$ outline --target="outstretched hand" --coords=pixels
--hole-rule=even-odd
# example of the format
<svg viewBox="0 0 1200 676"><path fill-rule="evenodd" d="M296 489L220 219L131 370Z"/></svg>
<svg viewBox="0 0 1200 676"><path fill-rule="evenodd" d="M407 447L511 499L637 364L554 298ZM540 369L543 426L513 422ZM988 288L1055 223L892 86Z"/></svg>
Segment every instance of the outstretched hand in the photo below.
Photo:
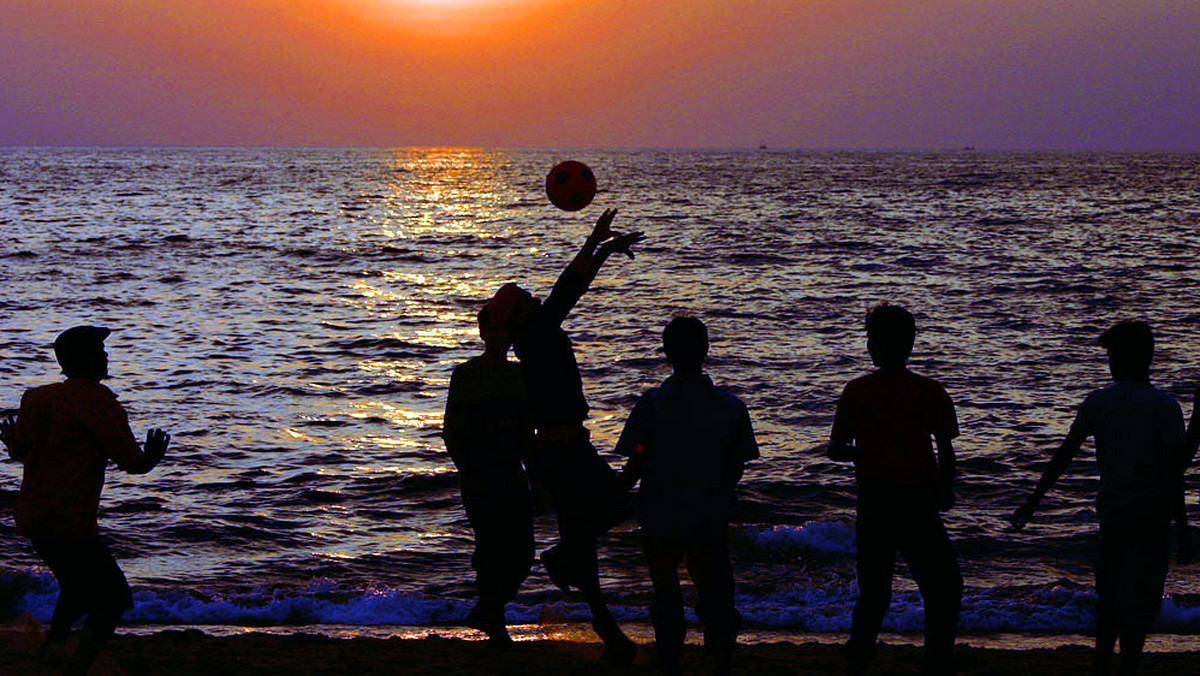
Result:
<svg viewBox="0 0 1200 676"><path fill-rule="evenodd" d="M1010 519L1010 523L1013 528L1018 531L1022 530L1032 517L1039 503L1040 502L1031 496L1026 502L1011 515Z"/></svg>
<svg viewBox="0 0 1200 676"><path fill-rule="evenodd" d="M598 219L589 239L593 246L599 246L601 254L605 256L618 252L623 254L631 259L635 258L630 246L644 240L643 232L622 233L612 230L611 225L616 215L618 210L614 208L605 210Z"/></svg>
<svg viewBox="0 0 1200 676"><path fill-rule="evenodd" d="M610 254L614 252L622 253L630 259L634 259L634 254L631 249L632 245L645 240L643 233L639 232L632 232L624 234L613 233L613 237L604 242L601 246L603 253Z"/></svg>
<svg viewBox="0 0 1200 676"><path fill-rule="evenodd" d="M143 449L146 456L152 467L157 465L165 455L171 439L170 435L158 428L153 428L147 432L146 440Z"/></svg>

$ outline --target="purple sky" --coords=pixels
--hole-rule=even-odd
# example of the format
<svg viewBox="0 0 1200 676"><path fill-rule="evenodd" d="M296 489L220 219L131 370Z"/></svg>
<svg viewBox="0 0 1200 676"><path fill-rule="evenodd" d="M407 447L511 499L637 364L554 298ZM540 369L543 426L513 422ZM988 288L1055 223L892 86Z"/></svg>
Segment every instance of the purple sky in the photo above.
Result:
<svg viewBox="0 0 1200 676"><path fill-rule="evenodd" d="M870 148L1092 149L1200 151L1200 0L653 0L575 0L71 0L6 0L0 7L0 144L228 144L733 147Z"/></svg>

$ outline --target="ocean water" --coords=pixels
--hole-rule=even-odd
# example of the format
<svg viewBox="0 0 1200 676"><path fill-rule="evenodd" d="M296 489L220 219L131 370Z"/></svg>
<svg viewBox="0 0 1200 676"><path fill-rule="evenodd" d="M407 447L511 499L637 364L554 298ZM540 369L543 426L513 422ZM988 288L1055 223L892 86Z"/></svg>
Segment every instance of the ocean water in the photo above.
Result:
<svg viewBox="0 0 1200 676"><path fill-rule="evenodd" d="M0 409L16 410L22 390L59 379L49 344L61 329L83 322L110 326L111 385L130 411L135 434L160 425L175 437L167 461L144 478L110 472L100 521L136 590L135 625L422 627L454 624L471 604L470 533L438 432L450 370L480 350L473 317L483 298L513 279L544 296L604 206L620 208L615 227L646 231L635 261L613 258L568 320L591 404L593 440L610 450L636 397L668 374L657 349L661 327L678 311L703 317L713 337L709 372L749 404L763 457L747 468L733 544L741 607L751 631L833 635L847 630L854 597L853 471L822 456L841 385L870 369L861 325L866 309L883 300L906 305L917 314L920 330L912 369L941 380L954 398L961 424L959 505L946 516L968 584L961 625L967 634L1082 634L1092 626L1096 471L1089 444L1024 533L1009 532L1005 518L1029 491L1084 395L1108 379L1096 335L1118 318L1148 318L1160 337L1153 379L1191 408L1191 390L1200 380L1200 312L1195 303L1200 255L1200 155L589 150L355 149L44 149L0 148ZM48 618L56 590L10 519L21 466L0 462L0 574L17 592L10 605ZM645 622L650 589L632 523L603 541L602 568L620 618ZM545 171L561 159L580 159L594 168L602 187L594 206L575 215L554 210L541 194ZM556 592L538 566L510 611L510 621L528 624L581 619L582 606ZM1160 628L1169 635L1200 633L1200 566L1172 570ZM886 631L916 632L923 621L915 586L901 573ZM1200 472L1187 483L1192 520L1199 518ZM553 540L553 520L537 520L539 548Z"/></svg>

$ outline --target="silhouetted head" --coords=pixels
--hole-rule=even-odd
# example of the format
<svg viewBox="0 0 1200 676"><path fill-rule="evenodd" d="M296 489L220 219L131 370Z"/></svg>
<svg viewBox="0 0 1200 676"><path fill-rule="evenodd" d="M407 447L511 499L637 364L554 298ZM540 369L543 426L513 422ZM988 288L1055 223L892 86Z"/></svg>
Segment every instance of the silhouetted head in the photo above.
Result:
<svg viewBox="0 0 1200 676"><path fill-rule="evenodd" d="M700 373L709 348L708 333L705 325L699 318L687 316L680 316L672 319L664 329L662 338L664 351L674 370L678 373Z"/></svg>
<svg viewBox="0 0 1200 676"><path fill-rule="evenodd" d="M498 326L505 326L511 335L515 335L523 331L536 315L541 303L527 291L514 283L507 283L501 287L487 304L492 322Z"/></svg>
<svg viewBox="0 0 1200 676"><path fill-rule="evenodd" d="M493 313L489 302L480 310L477 316L480 337L484 342L488 352L499 354L506 354L512 342L511 335L506 325L493 321Z"/></svg>
<svg viewBox="0 0 1200 676"><path fill-rule="evenodd" d="M108 360L103 341L112 333L108 328L89 326L76 326L62 332L56 339L54 345L55 354L64 374L69 378L81 378L99 381L108 377Z"/></svg>
<svg viewBox="0 0 1200 676"><path fill-rule="evenodd" d="M914 345L916 329L914 316L902 307L884 303L875 307L869 312L865 323L868 336L868 350L875 366L882 368L886 367L903 366L910 356Z"/></svg>
<svg viewBox="0 0 1200 676"><path fill-rule="evenodd" d="M1153 332L1149 324L1143 321L1120 321L1100 335L1100 343L1107 351L1110 371L1115 381L1147 381L1149 377L1149 369L1153 359L1154 349L1154 339Z"/></svg>

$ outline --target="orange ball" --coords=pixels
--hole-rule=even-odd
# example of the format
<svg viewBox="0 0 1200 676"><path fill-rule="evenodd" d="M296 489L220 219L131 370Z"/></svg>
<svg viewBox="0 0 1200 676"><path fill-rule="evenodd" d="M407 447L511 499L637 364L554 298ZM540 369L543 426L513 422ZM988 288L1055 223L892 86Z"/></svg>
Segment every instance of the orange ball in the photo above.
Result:
<svg viewBox="0 0 1200 676"><path fill-rule="evenodd" d="M546 177L546 193L551 202L557 207L566 211L578 211L589 205L596 194L596 181L593 172L583 163L576 161L564 161L554 166Z"/></svg>

